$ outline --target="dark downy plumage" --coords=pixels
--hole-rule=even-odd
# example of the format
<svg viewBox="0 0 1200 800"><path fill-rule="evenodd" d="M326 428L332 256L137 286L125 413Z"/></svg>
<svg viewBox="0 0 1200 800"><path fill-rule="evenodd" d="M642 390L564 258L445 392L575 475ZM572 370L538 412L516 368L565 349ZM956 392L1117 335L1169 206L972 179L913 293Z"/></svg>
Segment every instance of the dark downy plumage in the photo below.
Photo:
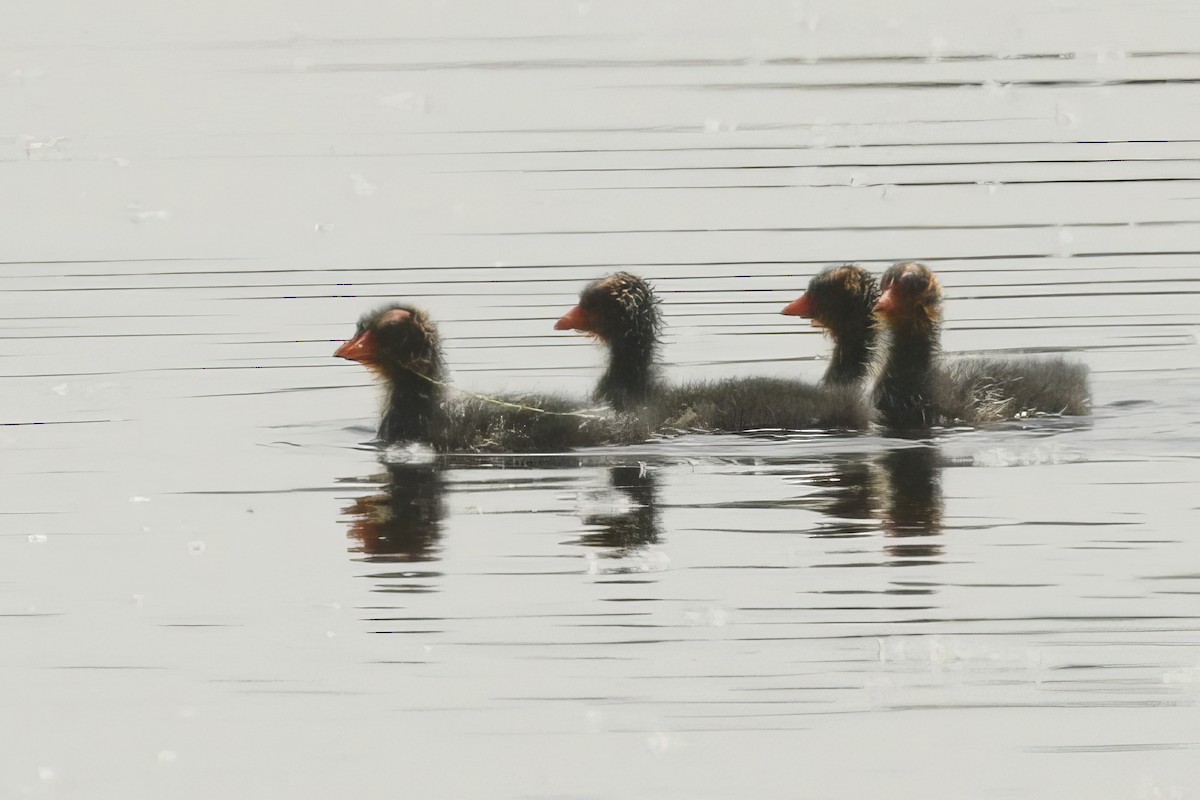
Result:
<svg viewBox="0 0 1200 800"><path fill-rule="evenodd" d="M442 391L445 369L440 337L435 324L424 311L410 306L393 304L363 315L359 320L354 337L336 350L334 356L359 362L383 379L387 392L378 437L385 441L429 441L433 433L443 426Z"/></svg>
<svg viewBox="0 0 1200 800"><path fill-rule="evenodd" d="M871 420L871 413L858 387L822 386L788 378L750 377L691 382L663 389L653 400L647 412L656 422L655 428L666 431L737 432L764 430L809 430L822 429L855 430L865 428Z"/></svg>
<svg viewBox="0 0 1200 800"><path fill-rule="evenodd" d="M889 335L888 351L875 389L875 401L884 423L893 428L919 428L937 424L983 424L1028 415L1046 414L1081 415L1089 413L1090 403L1087 366L1062 359L1008 359L978 358L947 360L940 357L940 345L942 289L936 277L926 266L908 261L887 269L880 283L884 292L875 309Z"/></svg>
<svg viewBox="0 0 1200 800"><path fill-rule="evenodd" d="M827 385L858 386L867 377L878 336L878 324L873 312L880 295L878 284L868 271L856 265L849 264L829 267L811 279L804 293L781 312L786 315L810 319L814 326L825 330L833 342L833 351L821 383Z"/></svg>
<svg viewBox="0 0 1200 800"><path fill-rule="evenodd" d="M557 330L573 329L591 334L608 347L608 366L596 389L596 397L618 409L635 410L651 430L733 432L761 429L863 428L870 421L870 411L850 373L865 374L874 333L869 312L874 296L852 302L842 296L861 290L870 295L874 284L866 272L853 267L846 275L817 291L829 302L831 318L841 314L840 305L864 305L867 324L855 327L851 321L844 326L848 341L858 337L865 340L855 359L850 357L853 347L844 347L838 361L837 377L825 387L783 378L732 378L667 385L658 379L655 359L662 322L651 286L639 278L623 271L594 282L582 291L579 304L555 324Z"/></svg>
<svg viewBox="0 0 1200 800"><path fill-rule="evenodd" d="M811 319L814 325L825 329L833 340L833 353L820 385L794 379L757 377L692 383L664 391L659 403L670 426L707 430L790 429L862 429L870 423L873 411L863 397L861 385L869 369L877 335L872 309L879 295L874 278L865 270L852 264L828 268L811 279L803 295L784 309L783 314Z"/></svg>
<svg viewBox="0 0 1200 800"><path fill-rule="evenodd" d="M941 286L934 274L922 264L907 262L894 265L885 272L880 281L882 295L875 308L889 335L887 351L875 389L875 404L887 426L897 428L916 428L935 424L937 419L934 363L940 350L941 306Z"/></svg>
<svg viewBox="0 0 1200 800"><path fill-rule="evenodd" d="M971 424L982 424L1033 415L1081 416L1090 414L1089 370L1084 364L1061 357L1045 358L983 358L969 357L942 364L939 370L939 403L950 419Z"/></svg>
<svg viewBox="0 0 1200 800"><path fill-rule="evenodd" d="M334 355L361 363L384 380L386 394L378 438L388 444L415 442L427 444L440 452L553 452L571 448L643 441L651 433L642 420L628 415L610 415L576 412L577 405L564 398L549 396L499 397L500 403L469 395L449 394L445 391L445 367L437 327L425 312L407 305L392 304L362 316L354 337L337 349Z"/></svg>
<svg viewBox="0 0 1200 800"><path fill-rule="evenodd" d="M631 410L645 404L654 392L658 379L656 363L662 320L652 286L638 277L626 272L619 272L593 282L581 292L579 303L554 324L555 330L576 330L590 334L606 346L608 351L607 367L594 392L595 399L609 404L617 411Z"/></svg>

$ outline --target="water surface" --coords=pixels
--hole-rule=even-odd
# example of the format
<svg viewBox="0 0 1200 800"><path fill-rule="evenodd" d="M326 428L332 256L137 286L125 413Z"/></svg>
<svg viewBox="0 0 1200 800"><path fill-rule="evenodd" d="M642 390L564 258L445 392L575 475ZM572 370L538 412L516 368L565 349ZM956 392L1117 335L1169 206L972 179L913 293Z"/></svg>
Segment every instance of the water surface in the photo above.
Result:
<svg viewBox="0 0 1200 800"><path fill-rule="evenodd" d="M130 0L114 5L29 6L0 33L0 372L1 376L0 631L4 637L0 796L25 797L809 797L1194 797L1199 793L1200 505L1200 257L1197 10L1189 3L884 4L651 2L377 3L216 3L169 10ZM1067 353L1093 369L1093 417L1026 421L913 442L872 435L702 436L582 454L383 463L370 446L378 396L362 368L330 357L362 311L393 297L424 305L441 322L456 383L476 391L555 389L587 393L602 356L586 339L550 329L588 280L624 268L656 283L669 327L663 356L671 379L761 374L818 378L828 343L781 309L824 264L857 260L875 271L908 258L929 262L945 284L949 354Z"/></svg>

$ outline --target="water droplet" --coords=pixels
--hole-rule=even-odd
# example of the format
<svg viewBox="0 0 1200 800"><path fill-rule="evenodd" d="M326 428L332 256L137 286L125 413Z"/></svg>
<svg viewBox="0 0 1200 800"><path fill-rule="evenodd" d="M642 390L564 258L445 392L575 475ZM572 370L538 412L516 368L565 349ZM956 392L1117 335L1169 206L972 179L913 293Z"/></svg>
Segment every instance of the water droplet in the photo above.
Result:
<svg viewBox="0 0 1200 800"><path fill-rule="evenodd" d="M662 754L672 749L676 749L679 745L679 740L670 734L659 731L647 737L646 742L647 749L657 754Z"/></svg>
<svg viewBox="0 0 1200 800"><path fill-rule="evenodd" d="M381 98L380 104L392 108L404 111L420 114L426 113L428 109L428 103L427 96L418 92L404 91Z"/></svg>
<svg viewBox="0 0 1200 800"><path fill-rule="evenodd" d="M708 624L713 627L724 627L728 622L730 617L729 612L722 608L710 608L708 611Z"/></svg>
<svg viewBox="0 0 1200 800"><path fill-rule="evenodd" d="M349 176L352 183L355 194L360 197L370 197L376 193L376 187L360 174L354 173Z"/></svg>
<svg viewBox="0 0 1200 800"><path fill-rule="evenodd" d="M161 221L168 219L170 215L168 211L164 210L145 210L141 206L134 204L129 207L129 218L132 222L140 224L146 222Z"/></svg>
<svg viewBox="0 0 1200 800"><path fill-rule="evenodd" d="M1057 108L1056 119L1056 123L1061 127L1073 128L1078 127L1079 122L1077 115L1067 110L1060 105Z"/></svg>

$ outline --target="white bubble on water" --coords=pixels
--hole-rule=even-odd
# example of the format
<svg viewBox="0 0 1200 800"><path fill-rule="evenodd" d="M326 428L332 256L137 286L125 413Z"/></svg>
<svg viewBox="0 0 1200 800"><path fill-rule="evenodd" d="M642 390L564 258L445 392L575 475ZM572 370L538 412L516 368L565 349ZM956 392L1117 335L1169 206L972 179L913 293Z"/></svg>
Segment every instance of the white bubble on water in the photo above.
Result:
<svg viewBox="0 0 1200 800"><path fill-rule="evenodd" d="M19 68L15 69L10 72L10 77L13 82L19 85L23 85L28 81L43 78L46 72L42 69L37 67L31 67L29 68Z"/></svg>
<svg viewBox="0 0 1200 800"><path fill-rule="evenodd" d="M1075 113L1068 110L1060 104L1056 108L1056 124L1061 127L1070 128L1074 128L1078 127L1079 119Z"/></svg>
<svg viewBox="0 0 1200 800"><path fill-rule="evenodd" d="M927 60L930 62L936 62L940 60L942 55L949 49L949 41L940 35L931 38L930 43L930 54Z"/></svg>
<svg viewBox="0 0 1200 800"><path fill-rule="evenodd" d="M354 173L349 176L352 183L354 193L360 197L369 197L374 195L377 190L375 185L370 182L360 174Z"/></svg>
<svg viewBox="0 0 1200 800"><path fill-rule="evenodd" d="M662 754L672 750L679 749L683 741L670 733L659 731L648 736L646 740L646 745L647 749L656 754Z"/></svg>
<svg viewBox="0 0 1200 800"><path fill-rule="evenodd" d="M1007 467L1048 466L1077 463L1084 460L1079 453L1057 445L1042 445L1026 448L995 447L977 451L970 456L972 466L998 468Z"/></svg>
<svg viewBox="0 0 1200 800"><path fill-rule="evenodd" d="M663 550L649 550L640 554L638 561L638 569L642 572L654 572L663 571L667 569L671 561L670 557Z"/></svg>
<svg viewBox="0 0 1200 800"><path fill-rule="evenodd" d="M1151 776L1142 775L1137 795L1138 800L1183 800L1187 796L1179 786L1173 785L1162 785Z"/></svg>
<svg viewBox="0 0 1200 800"><path fill-rule="evenodd" d="M389 95L380 99L380 104L395 109L419 114L423 114L427 112L429 105L427 96L419 92L409 91L404 91Z"/></svg>
<svg viewBox="0 0 1200 800"><path fill-rule="evenodd" d="M689 624L696 626L717 627L724 627L730 621L730 615L727 609L716 607L711 607L703 610L687 610L684 615Z"/></svg>
<svg viewBox="0 0 1200 800"><path fill-rule="evenodd" d="M1075 241L1075 237L1070 231L1065 228L1059 228L1056 233L1056 254L1060 257L1069 257L1073 255L1073 248L1072 246Z"/></svg>
<svg viewBox="0 0 1200 800"><path fill-rule="evenodd" d="M1200 666L1195 667L1189 667L1168 671L1163 673L1162 680L1163 684L1172 684L1177 685L1200 684Z"/></svg>
<svg viewBox="0 0 1200 800"><path fill-rule="evenodd" d="M22 136L25 145L26 157L31 160L62 160L64 154L58 145L65 141L69 141L68 137L63 136L48 138L40 138L29 135Z"/></svg>
<svg viewBox="0 0 1200 800"><path fill-rule="evenodd" d="M168 211L160 209L146 209L138 204L132 204L128 206L129 218L132 222L140 224L145 222L160 221L168 219L171 215Z"/></svg>

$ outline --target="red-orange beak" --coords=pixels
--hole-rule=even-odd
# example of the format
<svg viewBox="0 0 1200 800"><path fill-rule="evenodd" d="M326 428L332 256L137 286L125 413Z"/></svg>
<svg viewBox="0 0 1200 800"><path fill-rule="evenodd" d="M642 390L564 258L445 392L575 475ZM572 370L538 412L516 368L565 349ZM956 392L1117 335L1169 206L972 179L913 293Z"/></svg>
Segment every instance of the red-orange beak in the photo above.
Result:
<svg viewBox="0 0 1200 800"><path fill-rule="evenodd" d="M812 304L809 294L805 293L798 298L783 309L781 313L784 315L795 316L803 318L812 319L814 315Z"/></svg>
<svg viewBox="0 0 1200 800"><path fill-rule="evenodd" d="M900 307L900 299L894 282L883 294L874 307L875 312L883 316L888 317L894 316L899 313Z"/></svg>
<svg viewBox="0 0 1200 800"><path fill-rule="evenodd" d="M359 362L365 365L369 365L374 362L377 352L377 343L372 331L365 331L342 344L335 352L333 356Z"/></svg>
<svg viewBox="0 0 1200 800"><path fill-rule="evenodd" d="M582 306L577 305L555 323L554 330L576 330L589 333L594 333L594 326L590 314L582 308Z"/></svg>

